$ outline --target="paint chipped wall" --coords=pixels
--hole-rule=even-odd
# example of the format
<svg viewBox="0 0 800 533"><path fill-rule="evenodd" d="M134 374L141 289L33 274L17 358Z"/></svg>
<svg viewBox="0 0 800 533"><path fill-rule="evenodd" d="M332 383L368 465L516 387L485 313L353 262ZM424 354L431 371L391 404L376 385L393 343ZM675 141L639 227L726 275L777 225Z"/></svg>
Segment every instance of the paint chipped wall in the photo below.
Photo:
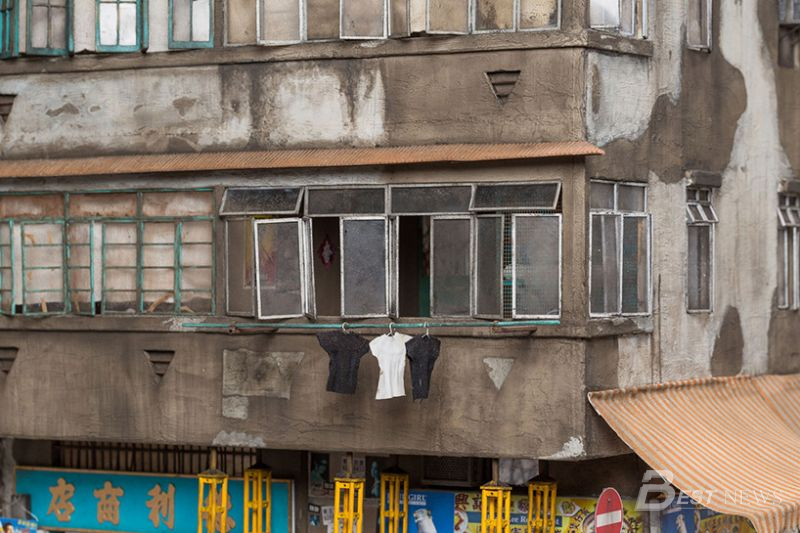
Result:
<svg viewBox="0 0 800 533"><path fill-rule="evenodd" d="M283 62L162 69L141 69L0 77L0 94L17 94L10 118L1 128L3 157L18 158L93 156L101 154L210 151L293 147L360 146L471 142L517 142L579 139L582 135L581 55L577 49L543 50L415 56L357 60ZM520 74L510 98L499 102L485 74L495 70L520 70Z"/></svg>
<svg viewBox="0 0 800 533"><path fill-rule="evenodd" d="M657 3L653 58L587 52L586 123L588 139L606 148L607 156L587 162L587 175L649 182L648 204L653 217L653 286L654 308L652 342L638 342L639 360L630 358L622 338L618 347L616 383L621 386L702 376L800 369L795 347L798 340L783 336L794 319L775 309L774 296L777 277L777 192L780 179L797 174L789 160L798 160L795 143L780 139L799 125L800 114L794 104L795 94L789 95L789 78L797 82L797 72L778 72L774 49L777 42L777 8L774 2L746 0L735 2L714 1L713 40L711 52L687 50L683 40L684 4ZM685 218L685 170L703 170L723 173L722 187L714 192L714 205L720 220L715 233L715 262L714 313L689 314L686 310L687 236Z"/></svg>

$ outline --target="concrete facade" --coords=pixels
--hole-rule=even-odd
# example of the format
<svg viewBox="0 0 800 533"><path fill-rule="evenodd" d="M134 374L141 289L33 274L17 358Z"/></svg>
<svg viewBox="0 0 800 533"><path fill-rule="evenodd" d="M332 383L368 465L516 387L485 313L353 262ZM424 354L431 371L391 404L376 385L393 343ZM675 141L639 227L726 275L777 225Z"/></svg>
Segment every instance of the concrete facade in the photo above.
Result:
<svg viewBox="0 0 800 533"><path fill-rule="evenodd" d="M164 41L146 54L81 54L68 58L21 58L0 62L0 93L17 95L9 118L0 126L0 146L4 159L38 159L143 154L464 143L513 143L586 140L605 150L605 156L484 163L270 171L13 179L0 183L0 192L212 187L218 201L227 186L439 184L560 180L563 248L560 324L507 332L468 327L434 332L443 340L429 399L420 403L408 397L380 403L372 399L379 372L374 357L363 358L356 396L339 396L325 391L328 357L309 333L196 331L183 323L253 321L225 316L224 224L215 229L217 316L0 317L0 348L17 349L11 370L0 375L0 435L19 439L117 441L414 455L435 455L575 461L615 456L629 452L586 402L586 391L708 376L800 372L798 311L778 309L777 284L780 262L776 215L780 187L800 173L798 69L778 67L779 24L776 3L770 0L713 1L711 49L702 51L687 48L685 5L674 2L650 2L646 38L621 37L589 28L588 2L563 0L560 30L452 36L422 36L374 41L305 43L278 47L222 47L222 5L216 7L217 47L206 50L158 52ZM647 184L648 213L652 216L650 314L599 319L589 318L589 191L592 178ZM713 312L687 313L686 175L695 170L721 175L713 200L719 221L714 232ZM245 350L272 376L257 378L226 368L224 353ZM520 71L507 100L495 96L488 72ZM166 373L157 378L145 350L175 351ZM76 36L93 48L92 29L76 24ZM581 468L562 464L565 473Z"/></svg>

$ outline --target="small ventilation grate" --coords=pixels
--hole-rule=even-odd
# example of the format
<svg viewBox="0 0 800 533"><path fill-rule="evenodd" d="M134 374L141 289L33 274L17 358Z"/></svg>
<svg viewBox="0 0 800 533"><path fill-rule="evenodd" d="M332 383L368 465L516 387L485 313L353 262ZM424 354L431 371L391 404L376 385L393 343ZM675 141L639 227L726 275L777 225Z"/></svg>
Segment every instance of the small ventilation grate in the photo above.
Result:
<svg viewBox="0 0 800 533"><path fill-rule="evenodd" d="M174 350L144 350L156 378L158 384L161 380L166 373L175 354Z"/></svg>
<svg viewBox="0 0 800 533"><path fill-rule="evenodd" d="M519 70L511 70L509 71L503 70L501 71L486 72L486 75L490 85L496 98L502 102L505 102L511 94L519 78L521 71Z"/></svg>
<svg viewBox="0 0 800 533"><path fill-rule="evenodd" d="M0 95L0 117L5 124L8 119L12 109L16 95Z"/></svg>
<svg viewBox="0 0 800 533"><path fill-rule="evenodd" d="M4 376L8 375L16 359L18 351L18 347L0 347L0 374L4 375Z"/></svg>

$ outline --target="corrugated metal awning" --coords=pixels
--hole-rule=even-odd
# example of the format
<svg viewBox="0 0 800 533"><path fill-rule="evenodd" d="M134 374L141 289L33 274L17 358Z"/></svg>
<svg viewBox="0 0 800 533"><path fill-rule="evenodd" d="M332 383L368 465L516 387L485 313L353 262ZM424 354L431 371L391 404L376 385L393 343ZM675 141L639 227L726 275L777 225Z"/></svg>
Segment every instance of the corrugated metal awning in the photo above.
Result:
<svg viewBox="0 0 800 533"><path fill-rule="evenodd" d="M478 162L588 156L605 154L601 149L585 141L514 144L463 144L327 149L184 153L111 156L88 158L22 160L0 160L0 178L77 176L198 171L280 169L395 165L429 163L447 163Z"/></svg>
<svg viewBox="0 0 800 533"><path fill-rule="evenodd" d="M673 485L708 508L719 512L748 517L760 533L777 533L800 524L800 441L798 409L800 392L800 375L783 376L714 378L670 383L644 387L589 393L589 401L622 440L653 469L671 471Z"/></svg>

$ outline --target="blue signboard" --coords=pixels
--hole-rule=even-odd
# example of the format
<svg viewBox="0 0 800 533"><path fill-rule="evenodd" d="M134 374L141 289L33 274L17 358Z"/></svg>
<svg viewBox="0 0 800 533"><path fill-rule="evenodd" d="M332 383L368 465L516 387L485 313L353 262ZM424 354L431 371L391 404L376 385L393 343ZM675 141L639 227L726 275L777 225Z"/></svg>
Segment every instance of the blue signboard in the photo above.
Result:
<svg viewBox="0 0 800 533"><path fill-rule="evenodd" d="M449 533L454 531L454 511L455 497L452 492L421 490L409 490L409 533Z"/></svg>
<svg viewBox="0 0 800 533"><path fill-rule="evenodd" d="M40 528L58 529L139 533L197 533L198 481L195 476L180 476L28 468L19 467L16 471L16 493L31 495L31 512L38 517ZM293 487L291 481L272 480L272 533L293 533ZM230 479L228 483L229 502L228 507L228 533L243 533L243 483L241 479Z"/></svg>

